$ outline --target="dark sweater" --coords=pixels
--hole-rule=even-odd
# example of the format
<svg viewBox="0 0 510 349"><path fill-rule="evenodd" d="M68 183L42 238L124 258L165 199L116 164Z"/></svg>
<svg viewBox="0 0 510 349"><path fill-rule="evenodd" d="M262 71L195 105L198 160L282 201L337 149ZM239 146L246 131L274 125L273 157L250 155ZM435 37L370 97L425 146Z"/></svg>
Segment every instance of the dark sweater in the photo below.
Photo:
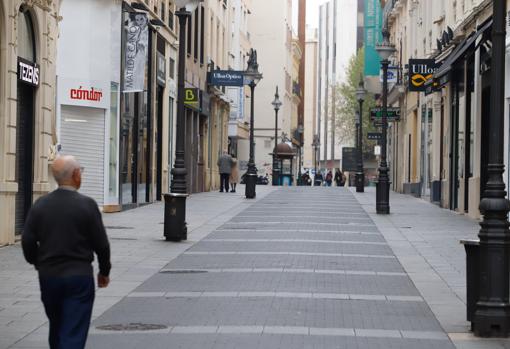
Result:
<svg viewBox="0 0 510 349"><path fill-rule="evenodd" d="M92 275L93 251L98 255L99 271L103 276L108 276L111 268L110 259L110 247L99 209L94 200L77 192L60 188L37 200L29 212L22 236L22 246L24 255L27 262L34 265L41 276L53 276L60 277L65 276Z"/></svg>

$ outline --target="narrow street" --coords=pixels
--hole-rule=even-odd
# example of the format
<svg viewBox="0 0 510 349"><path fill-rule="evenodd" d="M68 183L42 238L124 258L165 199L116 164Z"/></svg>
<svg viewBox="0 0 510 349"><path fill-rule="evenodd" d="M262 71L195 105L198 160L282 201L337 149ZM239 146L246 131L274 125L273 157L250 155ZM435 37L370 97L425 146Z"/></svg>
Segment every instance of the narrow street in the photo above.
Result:
<svg viewBox="0 0 510 349"><path fill-rule="evenodd" d="M373 222L347 189L300 188L277 190L243 211L172 261L95 321L89 342L89 348L323 348L454 348L438 322Z"/></svg>

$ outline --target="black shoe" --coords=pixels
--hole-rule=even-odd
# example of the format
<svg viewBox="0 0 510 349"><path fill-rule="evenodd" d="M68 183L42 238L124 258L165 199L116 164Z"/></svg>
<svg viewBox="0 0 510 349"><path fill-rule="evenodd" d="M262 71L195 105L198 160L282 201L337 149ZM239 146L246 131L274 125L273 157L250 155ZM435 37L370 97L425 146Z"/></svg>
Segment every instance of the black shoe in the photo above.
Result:
<svg viewBox="0 0 510 349"><path fill-rule="evenodd" d="M222 193L225 191L221 190L218 192Z"/></svg>

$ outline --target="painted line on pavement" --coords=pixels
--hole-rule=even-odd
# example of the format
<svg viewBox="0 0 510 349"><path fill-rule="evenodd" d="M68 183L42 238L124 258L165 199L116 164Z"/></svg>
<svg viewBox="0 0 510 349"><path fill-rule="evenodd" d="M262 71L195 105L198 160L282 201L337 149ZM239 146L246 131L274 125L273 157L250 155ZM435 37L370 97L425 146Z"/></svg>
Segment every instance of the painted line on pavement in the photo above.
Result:
<svg viewBox="0 0 510 349"><path fill-rule="evenodd" d="M370 232L348 231L338 231L318 230L296 229L250 229L252 228L234 229L222 228L214 231L215 232L241 232L245 231L254 232L296 232L319 233L343 234L364 235L373 235L382 236L382 234L378 232Z"/></svg>
<svg viewBox="0 0 510 349"><path fill-rule="evenodd" d="M307 299L330 300L345 300L368 301L412 302L424 302L423 298L419 296L378 295L364 294L348 294L326 293L298 292L281 292L245 291L235 292L191 291L189 292L167 292L162 295L158 295L162 292L133 292L126 297L131 298L272 298Z"/></svg>
<svg viewBox="0 0 510 349"><path fill-rule="evenodd" d="M245 251L241 252L235 251L219 251L211 252L199 251L195 252L191 251L183 252L183 255L209 255L213 256L215 255L219 256L226 255L281 255L306 256L336 257L371 258L392 259L396 259L396 257L392 255L376 255L358 254L326 253L304 252L274 252L252 251Z"/></svg>
<svg viewBox="0 0 510 349"><path fill-rule="evenodd" d="M314 222L308 223L304 222L286 221L276 221L274 222L229 222L224 224L224 226L227 225L246 225L250 224L263 225L268 225L291 224L308 224L328 226L352 226L354 225L358 227L375 227L375 224L362 224L354 222L344 223L334 223Z"/></svg>
<svg viewBox="0 0 510 349"><path fill-rule="evenodd" d="M326 240L318 240L296 239L220 239L213 238L209 239L204 239L200 241L205 242L279 242L290 243L294 242L299 243L314 243L321 244L319 243L334 244L362 245L369 245L388 246L387 242L375 242L353 241Z"/></svg>
<svg viewBox="0 0 510 349"><path fill-rule="evenodd" d="M162 330L140 331L108 331L92 328L89 333L93 335L135 334L181 334L197 335L202 334L235 335L247 334L260 335L268 334L273 335L292 335L322 337L344 337L377 338L413 339L428 340L449 341L448 337L444 332L438 331L387 330L383 329L334 328L304 327L292 326L175 326Z"/></svg>
<svg viewBox="0 0 510 349"><path fill-rule="evenodd" d="M212 273L294 273L317 274L340 275L365 276L398 276L407 277L408 275L404 272L386 272L368 271L346 270L309 269L283 268L222 268L220 269L193 269L193 271ZM169 273L176 272L176 274L183 273L189 269L162 269L159 273ZM160 294L160 292L153 292L156 294Z"/></svg>

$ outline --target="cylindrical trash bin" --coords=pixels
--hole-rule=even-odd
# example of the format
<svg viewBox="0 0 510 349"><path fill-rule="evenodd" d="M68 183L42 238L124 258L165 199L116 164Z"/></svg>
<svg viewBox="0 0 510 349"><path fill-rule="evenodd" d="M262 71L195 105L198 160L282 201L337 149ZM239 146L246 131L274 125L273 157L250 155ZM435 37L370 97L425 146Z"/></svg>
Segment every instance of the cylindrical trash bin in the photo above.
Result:
<svg viewBox="0 0 510 349"><path fill-rule="evenodd" d="M164 194L165 207L164 212L164 236L167 241L178 242L183 240L187 240L187 225L185 220L186 214L186 200L188 196L187 194L181 194L172 193L168 194Z"/></svg>
<svg viewBox="0 0 510 349"><path fill-rule="evenodd" d="M461 240L460 243L464 246L466 253L466 282L467 314L467 321L471 322L473 327L474 314L477 302L479 298L479 254L480 240Z"/></svg>

